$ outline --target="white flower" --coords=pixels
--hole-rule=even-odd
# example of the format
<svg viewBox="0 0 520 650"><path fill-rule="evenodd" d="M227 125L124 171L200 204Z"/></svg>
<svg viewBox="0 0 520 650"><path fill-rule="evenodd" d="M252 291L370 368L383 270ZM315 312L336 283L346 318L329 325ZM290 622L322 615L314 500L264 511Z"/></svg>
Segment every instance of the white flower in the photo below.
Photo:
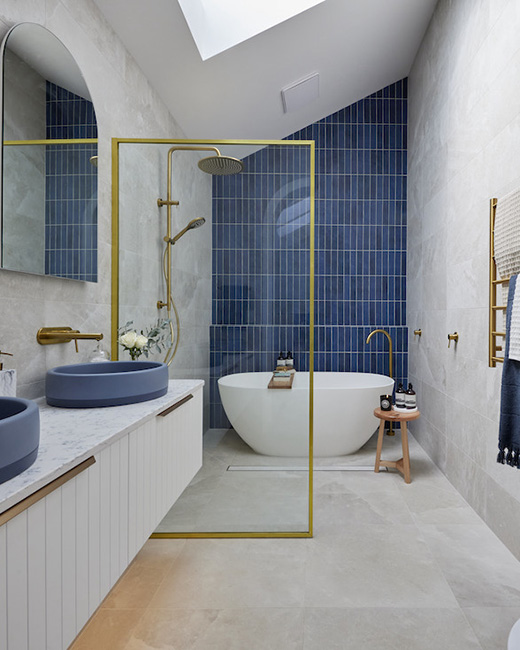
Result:
<svg viewBox="0 0 520 650"><path fill-rule="evenodd" d="M136 338L134 345L137 349L142 349L146 347L148 343L148 338L143 335L138 335Z"/></svg>
<svg viewBox="0 0 520 650"><path fill-rule="evenodd" d="M123 346L127 348L131 348L135 346L136 342L139 337L135 331L129 331L119 337L119 341Z"/></svg>

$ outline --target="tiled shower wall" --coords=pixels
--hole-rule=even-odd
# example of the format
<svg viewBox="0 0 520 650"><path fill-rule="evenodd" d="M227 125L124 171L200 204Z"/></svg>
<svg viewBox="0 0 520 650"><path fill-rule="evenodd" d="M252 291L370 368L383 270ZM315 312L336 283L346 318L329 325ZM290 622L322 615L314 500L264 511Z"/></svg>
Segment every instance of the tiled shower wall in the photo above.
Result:
<svg viewBox="0 0 520 650"><path fill-rule="evenodd" d="M410 339L410 375L417 384L421 416L411 427L412 433L460 493L507 546L520 559L520 474L515 468L497 463L500 396L502 367L488 367L489 311L489 202L492 197L500 198L520 187L520 86L517 79L520 62L520 4L517 0L463 2L439 1L410 73L410 174L408 315L410 328L422 327L422 339ZM447 346L447 335L456 331L460 334L457 346Z"/></svg>
<svg viewBox="0 0 520 650"><path fill-rule="evenodd" d="M66 278L97 282L97 169L88 160L97 153L97 144L73 144L67 145L50 145L46 146L45 253L45 273ZM97 138L97 129L94 109L91 102L55 84L47 82L46 120L46 138L53 139Z"/></svg>
<svg viewBox="0 0 520 650"><path fill-rule="evenodd" d="M394 375L399 382L407 379L406 262L407 83L404 79L290 136L288 140L315 140L316 146L315 263L315 371L388 372L387 340L382 334L376 334L367 347L365 341L371 330L381 327L390 333L394 347ZM215 178L213 189L213 321L211 332L211 427L229 426L220 404L216 381L220 376L236 372L272 370L278 351L292 350L299 370L308 370L308 277L309 269L308 182L308 171L298 147L283 148L283 154L271 146L244 159L245 170L240 176ZM297 222L300 226L287 237L280 236L280 227ZM276 204L276 215L265 209L269 203ZM256 185L260 193L250 191Z"/></svg>

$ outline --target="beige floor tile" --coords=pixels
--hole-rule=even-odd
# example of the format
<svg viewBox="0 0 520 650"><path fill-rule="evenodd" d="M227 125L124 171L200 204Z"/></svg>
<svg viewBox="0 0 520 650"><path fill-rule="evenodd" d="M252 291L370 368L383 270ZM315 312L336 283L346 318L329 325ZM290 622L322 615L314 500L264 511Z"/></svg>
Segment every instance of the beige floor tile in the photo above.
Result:
<svg viewBox="0 0 520 650"><path fill-rule="evenodd" d="M481 650L479 643L470 626L459 609L409 609L393 608L377 609L371 608L355 609L312 609L305 612L304 650Z"/></svg>
<svg viewBox="0 0 520 650"><path fill-rule="evenodd" d="M414 521L420 524L456 524L467 525L482 524L482 520L456 490L445 480L438 481L436 477L422 480L418 479L407 485L398 485L399 492L412 514Z"/></svg>
<svg viewBox="0 0 520 650"><path fill-rule="evenodd" d="M442 570L461 607L503 607L520 606L520 563L490 530L484 523L477 525L428 525L420 527L438 564Z"/></svg>
<svg viewBox="0 0 520 650"><path fill-rule="evenodd" d="M440 605L454 607L458 604L443 574L435 562L429 549L415 525L353 525L340 533L327 533L309 541L306 574L305 604L309 607L436 607Z"/></svg>
<svg viewBox="0 0 520 650"><path fill-rule="evenodd" d="M165 575L167 568L161 569L160 567L150 568L137 564L138 565L131 565L107 596L102 604L102 609L142 609L146 608L157 591Z"/></svg>
<svg viewBox="0 0 520 650"><path fill-rule="evenodd" d="M220 540L192 540L169 571L150 604L151 608L191 608L276 607L297 607L303 605L305 573L305 540L277 539L224 539Z"/></svg>
<svg viewBox="0 0 520 650"><path fill-rule="evenodd" d="M148 610L134 631L125 650L276 650L303 650L303 609L256 609L194 610Z"/></svg>
<svg viewBox="0 0 520 650"><path fill-rule="evenodd" d="M463 611L481 644L483 650L505 650L507 647L507 642L510 630L514 624L520 617L520 607L490 608L485 608L478 607L474 608L464 608Z"/></svg>
<svg viewBox="0 0 520 650"><path fill-rule="evenodd" d="M144 613L144 610L111 610L99 609L76 640L70 647L69 650L126 650L130 638L133 630Z"/></svg>
<svg viewBox="0 0 520 650"><path fill-rule="evenodd" d="M133 560L132 565L138 564L149 569L158 568L164 571L175 561L187 543L185 539L149 539Z"/></svg>
<svg viewBox="0 0 520 650"><path fill-rule="evenodd" d="M316 532L336 531L350 527L354 524L379 524L392 523L408 525L415 523L409 509L396 485L396 481L388 476L381 480L381 476L372 472L345 472L317 472L315 478L314 509L314 526Z"/></svg>

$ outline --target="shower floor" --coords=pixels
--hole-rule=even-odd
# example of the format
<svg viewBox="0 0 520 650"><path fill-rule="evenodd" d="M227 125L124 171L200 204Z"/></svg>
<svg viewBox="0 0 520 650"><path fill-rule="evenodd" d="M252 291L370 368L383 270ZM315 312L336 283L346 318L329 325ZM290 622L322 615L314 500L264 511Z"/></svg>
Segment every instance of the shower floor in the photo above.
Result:
<svg viewBox="0 0 520 650"><path fill-rule="evenodd" d="M231 429L211 429L204 436L203 466L178 500L173 506L156 529L157 533L215 532L308 532L308 472L306 468L307 459L264 456L256 453ZM329 458L315 458L314 463L314 472L349 470L373 471L377 434L372 437L356 454ZM400 435L385 440L385 457L401 457Z"/></svg>

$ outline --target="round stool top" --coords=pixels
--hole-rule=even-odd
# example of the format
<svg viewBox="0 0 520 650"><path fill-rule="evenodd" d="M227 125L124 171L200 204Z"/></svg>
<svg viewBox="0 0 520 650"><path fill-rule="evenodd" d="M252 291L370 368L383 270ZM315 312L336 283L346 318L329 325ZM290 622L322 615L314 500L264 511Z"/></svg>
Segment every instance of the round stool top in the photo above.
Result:
<svg viewBox="0 0 520 650"><path fill-rule="evenodd" d="M374 415L378 418L382 420L391 421L409 421L414 420L420 417L420 411L418 410L411 411L405 412L393 410L387 411L382 411L379 407L374 410Z"/></svg>

